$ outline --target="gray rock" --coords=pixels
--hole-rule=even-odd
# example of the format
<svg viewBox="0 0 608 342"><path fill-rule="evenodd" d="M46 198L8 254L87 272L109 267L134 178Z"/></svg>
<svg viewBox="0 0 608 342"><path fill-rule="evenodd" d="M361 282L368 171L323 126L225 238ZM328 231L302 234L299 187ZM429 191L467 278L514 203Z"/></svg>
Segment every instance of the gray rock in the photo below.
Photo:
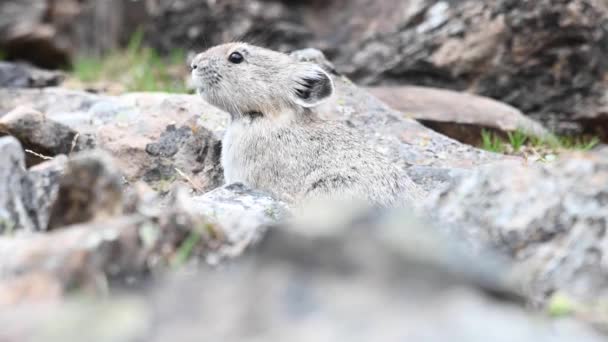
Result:
<svg viewBox="0 0 608 342"><path fill-rule="evenodd" d="M58 180L58 186L57 195L51 210L48 229L53 229L71 225L109 218L123 214L126 206L126 199L123 179L119 172L114 166L109 156L96 151L77 154L66 163L64 172Z"/></svg>
<svg viewBox="0 0 608 342"><path fill-rule="evenodd" d="M360 84L371 85L417 85L466 91L496 99L514 106L555 132L599 135L607 142L606 121L606 85L601 77L608 69L602 58L608 51L607 45L602 43L608 38L608 30L604 24L608 11L604 2L578 0L574 1L552 0L444 1L438 0L403 1L394 11L401 14L417 3L419 10L413 15L405 15L393 22L393 26L383 32L370 28L371 34L337 46L334 61L338 69Z"/></svg>
<svg viewBox="0 0 608 342"><path fill-rule="evenodd" d="M63 80L65 76L60 72L40 69L24 64L4 62L0 62L0 87L36 88L39 88L59 85Z"/></svg>
<svg viewBox="0 0 608 342"><path fill-rule="evenodd" d="M4 189L0 193L0 234L9 234L18 230L32 232L46 230L48 225L51 207L56 199L59 187L59 179L62 173L66 160L66 156L59 156L52 160L44 162L29 170L25 169L23 148L14 137L1 137L0 142L1 151L0 158L4 158L0 163L0 188Z"/></svg>
<svg viewBox="0 0 608 342"><path fill-rule="evenodd" d="M555 292L575 300L596 307L608 299L608 269L605 264L605 256L608 252L607 222L608 208L608 148L596 152L580 153L561 156L557 162L543 164L503 163L482 168L462 178L430 197L427 207L440 224L464 235L474 248L500 251L514 260L525 278L522 285L533 302L547 304ZM607 326L608 318L603 316L603 325Z"/></svg>
<svg viewBox="0 0 608 342"><path fill-rule="evenodd" d="M228 119L228 115L207 104L197 96L154 93L134 93L116 97L97 95L57 88L47 88L42 90L28 89L0 89L0 129L3 121L9 129L5 129L25 143L31 142L43 154L67 153L89 148L94 145L112 154L129 183L144 179L157 191L167 192L173 183L182 183L200 194L223 184L223 172L219 163L220 142L218 138ZM44 120L38 120L38 116L24 121L15 119L15 112L4 114L23 103L44 114Z"/></svg>
<svg viewBox="0 0 608 342"><path fill-rule="evenodd" d="M49 157L61 154L67 154L93 148L95 145L94 137L86 133L80 133L65 125L45 117L45 115L37 111L27 107L17 107L16 109L8 113L0 118L0 132L14 136L23 144L25 148L30 150L37 154ZM34 160L36 155L32 153L28 155L28 166L41 161L39 160Z"/></svg>
<svg viewBox="0 0 608 342"><path fill-rule="evenodd" d="M35 223L36 231L44 231L48 229L52 207L57 199L60 187L60 180L63 176L68 158L62 154L52 159L37 165L29 169L27 174L23 181L23 202L28 209L29 214Z"/></svg>
<svg viewBox="0 0 608 342"><path fill-rule="evenodd" d="M26 173L24 158L24 152L19 142L14 137L0 137L0 187L3 191L0 191L0 233L6 234L11 232L15 229L24 228L30 230L35 230L35 225L31 218L28 214L28 210L22 199L24 191L22 181Z"/></svg>
<svg viewBox="0 0 608 342"><path fill-rule="evenodd" d="M235 257L241 255L245 249L259 241L265 233L268 226L289 217L289 210L286 204L279 201L264 193L250 189L239 183L224 186L211 191L203 195L191 197L188 201L192 211L202 214L217 222L223 228L222 232L224 241L220 249L208 257L208 261L214 263L227 257Z"/></svg>

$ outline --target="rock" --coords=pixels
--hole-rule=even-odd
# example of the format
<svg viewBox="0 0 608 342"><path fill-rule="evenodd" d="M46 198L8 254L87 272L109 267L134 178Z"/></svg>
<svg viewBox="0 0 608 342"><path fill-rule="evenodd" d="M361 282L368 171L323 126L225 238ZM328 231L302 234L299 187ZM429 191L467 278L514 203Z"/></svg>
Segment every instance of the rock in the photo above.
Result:
<svg viewBox="0 0 608 342"><path fill-rule="evenodd" d="M12 181L16 186L2 198L2 214L3 222L16 222L9 227L2 224L2 230L30 230L29 234L19 234L0 239L0 288L7 290L0 300L11 303L27 300L29 295L46 297L47 291L55 298L57 286L61 295L72 289L89 290L96 294L105 289L98 287L111 280L123 284L169 267L202 261L213 263L239 256L249 247L259 241L267 226L284 217L287 207L264 194L236 185L227 186L197 197L176 186L170 196L162 198L147 188L136 184L126 187L119 170L115 168L110 157L99 151L77 153L69 158L57 158L26 171L13 170L14 178L2 174L0 180ZM11 157L10 148L21 157L21 168L23 163L23 153L14 137L0 139L7 158ZM27 281L32 279L47 279L48 285L41 284L40 292ZM52 230L45 234L32 232Z"/></svg>
<svg viewBox="0 0 608 342"><path fill-rule="evenodd" d="M81 134L68 126L46 118L44 114L27 107L18 107L0 118L0 133L9 134L15 136L25 147L33 152L28 155L29 158L28 165L35 164L41 160L35 160L36 154L44 156L53 156L61 154L67 154L93 148L95 145L94 138L89 134L85 133Z"/></svg>
<svg viewBox="0 0 608 342"><path fill-rule="evenodd" d="M2 332L8 341L91 339L110 336L113 341L145 340L162 341L170 337L183 341L210 340L318 341L351 340L362 341L396 339L435 341L602 341L601 337L585 326L571 321L553 322L531 313L507 298L494 295L509 291L484 282L482 274L505 274L506 268L491 262L491 257L470 261L451 244L404 213L372 215L360 212L356 216L362 220L345 220L345 226L328 223L334 228L324 232L314 227L309 231L286 227L272 228L261 246L245 258L224 269L204 270L200 276L184 276L171 279L146 291L133 291L119 298L111 297L100 301L73 302L69 305L22 306L16 310L0 312L0 323L5 328ZM468 275L456 274L454 264L470 271Z"/></svg>
<svg viewBox="0 0 608 342"><path fill-rule="evenodd" d="M27 175L22 179L23 187L22 195L24 204L27 208L30 216L34 222L36 231L44 231L48 229L51 216L51 211L52 207L56 202L60 189L60 180L64 177L64 173L68 159L65 155L59 155L52 159L37 165L29 169Z"/></svg>
<svg viewBox="0 0 608 342"><path fill-rule="evenodd" d="M56 199L53 204L50 214L48 229L53 229L80 223L93 222L118 216L124 213L126 208L123 180L119 172L114 167L109 157L103 154L92 152L77 155L69 160L66 165L63 173L58 181L58 187Z"/></svg>
<svg viewBox="0 0 608 342"><path fill-rule="evenodd" d="M59 186L58 181L64 167L66 160L64 155L38 165L26 172L24 161L24 153L18 141L12 137L1 137L0 142L1 155L3 159L0 163L0 186L2 190L0 196L0 234L10 234L18 230L31 232L36 231L46 230L48 225L51 207L56 198Z"/></svg>
<svg viewBox="0 0 608 342"><path fill-rule="evenodd" d="M11 233L14 229L23 227L29 230L35 230L34 223L28 214L26 205L23 202L21 197L23 193L22 182L26 172L24 161L25 156L22 148L20 144L15 138L9 137L2 137L0 140L0 166L0 188L3 189L0 193L0 233L4 234Z"/></svg>
<svg viewBox="0 0 608 342"><path fill-rule="evenodd" d="M112 154L129 183L144 179L156 190L167 192L175 181L187 185L194 191L201 193L223 184L223 172L219 163L221 144L218 138L228 119L228 115L202 101L198 96L155 93L132 93L117 97L98 95L56 88L47 88L43 90L25 89L0 89L0 122L13 121L8 114L3 114L24 103L45 114L44 126L34 126L36 135L28 134L26 130L18 127L10 132L26 143L35 136L39 148L43 140L54 142L54 148L40 151L51 156L57 153L70 153L76 132L82 145L82 149L93 144ZM54 132L41 129L47 127L54 128ZM27 128L32 125L29 119Z"/></svg>
<svg viewBox="0 0 608 342"><path fill-rule="evenodd" d="M293 10L290 6L279 1L267 1L253 0L245 2L231 0L218 2L202 2L195 0L183 0L178 2L156 2L157 6L151 13L151 20L147 26L146 39L151 45L164 52L170 52L176 47L175 42L180 41L182 47L188 46L192 49L201 50L207 47L230 41L244 40L252 42L278 50L287 51L307 47L312 35L304 25L301 13Z"/></svg>
<svg viewBox="0 0 608 342"><path fill-rule="evenodd" d="M70 61L70 41L66 34L65 30L77 13L76 1L65 0L52 2L34 0L14 1L10 0L0 3L0 11L4 14L0 23L0 48L7 53L7 58L14 59L27 60L41 67L54 68L66 66Z"/></svg>
<svg viewBox="0 0 608 342"><path fill-rule="evenodd" d="M479 146L481 142L481 133L483 129L501 133L505 136L509 133L519 131L529 136L544 139L550 138L550 134L542 125L527 117L517 109L494 100L470 94L433 88L409 86L402 87L372 87L366 88L369 92L393 108L415 119L431 129L469 145Z"/></svg>
<svg viewBox="0 0 608 342"><path fill-rule="evenodd" d="M0 3L0 13L4 14L0 20L0 48L9 60L24 60L45 68L62 68L70 65L78 51L96 55L115 49L123 42L127 41L139 26L143 25L148 17L144 1L129 1L111 0L107 1L87 0L5 0Z"/></svg>
<svg viewBox="0 0 608 342"><path fill-rule="evenodd" d="M0 233L9 234L15 230L35 231L46 230L49 221L50 209L56 198L59 186L58 181L62 172L67 159L65 156L59 156L26 171L24 163L24 153L18 141L11 137L4 137L0 139L3 151L2 155L6 158L1 164L6 167L0 168L0 181L4 190L0 202Z"/></svg>
<svg viewBox="0 0 608 342"><path fill-rule="evenodd" d="M474 248L500 251L514 260L524 278L522 285L533 302L544 305L550 304L554 294L560 294L569 298L583 311L582 316L601 317L604 328L608 326L608 316L601 314L589 315L587 310L601 309L608 299L608 272L604 257L608 251L608 239L606 226L608 189L608 148L597 151L563 156L554 163L528 165L521 163L496 164L482 168L432 196L427 206L440 224L462 233Z"/></svg>
<svg viewBox="0 0 608 342"><path fill-rule="evenodd" d="M401 85L406 84L463 90L499 100L515 107L558 133L597 134L598 127L605 127L605 105L606 84L602 77L608 70L608 65L603 58L607 51L608 30L605 24L608 13L605 2L581 0L574 1L558 0L527 1L523 0L499 0L495 1L423 1L426 6L415 16L406 17L390 31L382 32L340 45L334 61L340 70L357 82L363 84Z"/></svg>
<svg viewBox="0 0 608 342"><path fill-rule="evenodd" d="M65 76L61 72L43 70L28 65L22 64L4 62L0 62L0 87L39 88L59 85L63 80Z"/></svg>
<svg viewBox="0 0 608 342"><path fill-rule="evenodd" d="M250 189L239 183L227 185L208 192L203 195L190 197L188 201L192 211L202 214L217 222L219 226L224 227L223 233L223 245L217 252L209 256L209 261L214 263L228 257L234 257L242 254L246 247L253 245L260 240L266 231L267 227L278 221L286 219L289 215L289 209L286 204L276 200L267 194Z"/></svg>

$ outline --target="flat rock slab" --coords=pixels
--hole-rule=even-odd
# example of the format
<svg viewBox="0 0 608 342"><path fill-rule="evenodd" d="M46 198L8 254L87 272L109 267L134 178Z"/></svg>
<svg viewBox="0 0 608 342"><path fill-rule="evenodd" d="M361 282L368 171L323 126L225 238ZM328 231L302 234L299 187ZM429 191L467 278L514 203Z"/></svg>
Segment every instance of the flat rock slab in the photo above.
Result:
<svg viewBox="0 0 608 342"><path fill-rule="evenodd" d="M393 108L413 118L427 126L441 133L468 144L475 145L481 143L481 133L483 129L500 132L504 135L508 132L519 131L529 136L541 138L549 138L549 132L539 123L527 117L520 111L513 107L495 100L476 95L435 88L410 86L402 86L398 87L369 87L365 89Z"/></svg>

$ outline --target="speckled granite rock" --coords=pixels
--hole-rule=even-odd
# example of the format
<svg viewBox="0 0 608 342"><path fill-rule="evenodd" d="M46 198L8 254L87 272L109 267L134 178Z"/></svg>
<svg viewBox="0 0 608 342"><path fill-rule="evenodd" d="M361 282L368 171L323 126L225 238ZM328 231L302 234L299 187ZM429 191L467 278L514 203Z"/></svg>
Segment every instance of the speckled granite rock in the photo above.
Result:
<svg viewBox="0 0 608 342"><path fill-rule="evenodd" d="M223 244L217 252L209 256L208 261L213 262L228 257L234 257L242 254L245 249L259 241L265 232L268 226L290 216L289 209L286 204L276 200L264 193L250 189L239 183L235 183L218 188L203 195L189 198L191 210L205 215L223 227Z"/></svg>
<svg viewBox="0 0 608 342"><path fill-rule="evenodd" d="M538 303L545 304L551 301L552 294L560 294L596 308L604 308L608 300L608 268L606 262L608 251L607 219L608 215L608 149L604 148L598 151L565 155L555 162L543 164L504 163L482 168L432 196L428 204L429 212L434 213L439 224L464 234L472 246L479 249L488 248L502 252L513 259L526 280L522 283L529 297ZM608 315L604 314L595 317L603 321L604 327L608 327Z"/></svg>

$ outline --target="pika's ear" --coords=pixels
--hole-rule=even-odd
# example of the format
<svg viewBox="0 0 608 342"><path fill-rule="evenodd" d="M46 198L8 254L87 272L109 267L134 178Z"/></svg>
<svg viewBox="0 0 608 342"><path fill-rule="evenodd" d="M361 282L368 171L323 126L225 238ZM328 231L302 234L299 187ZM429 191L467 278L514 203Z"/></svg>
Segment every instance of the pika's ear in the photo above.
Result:
<svg viewBox="0 0 608 342"><path fill-rule="evenodd" d="M301 63L293 76L293 82L294 80L293 91L294 101L298 104L306 108L314 107L329 98L333 94L334 90L333 82L328 73L323 70L320 66L310 63Z"/></svg>

